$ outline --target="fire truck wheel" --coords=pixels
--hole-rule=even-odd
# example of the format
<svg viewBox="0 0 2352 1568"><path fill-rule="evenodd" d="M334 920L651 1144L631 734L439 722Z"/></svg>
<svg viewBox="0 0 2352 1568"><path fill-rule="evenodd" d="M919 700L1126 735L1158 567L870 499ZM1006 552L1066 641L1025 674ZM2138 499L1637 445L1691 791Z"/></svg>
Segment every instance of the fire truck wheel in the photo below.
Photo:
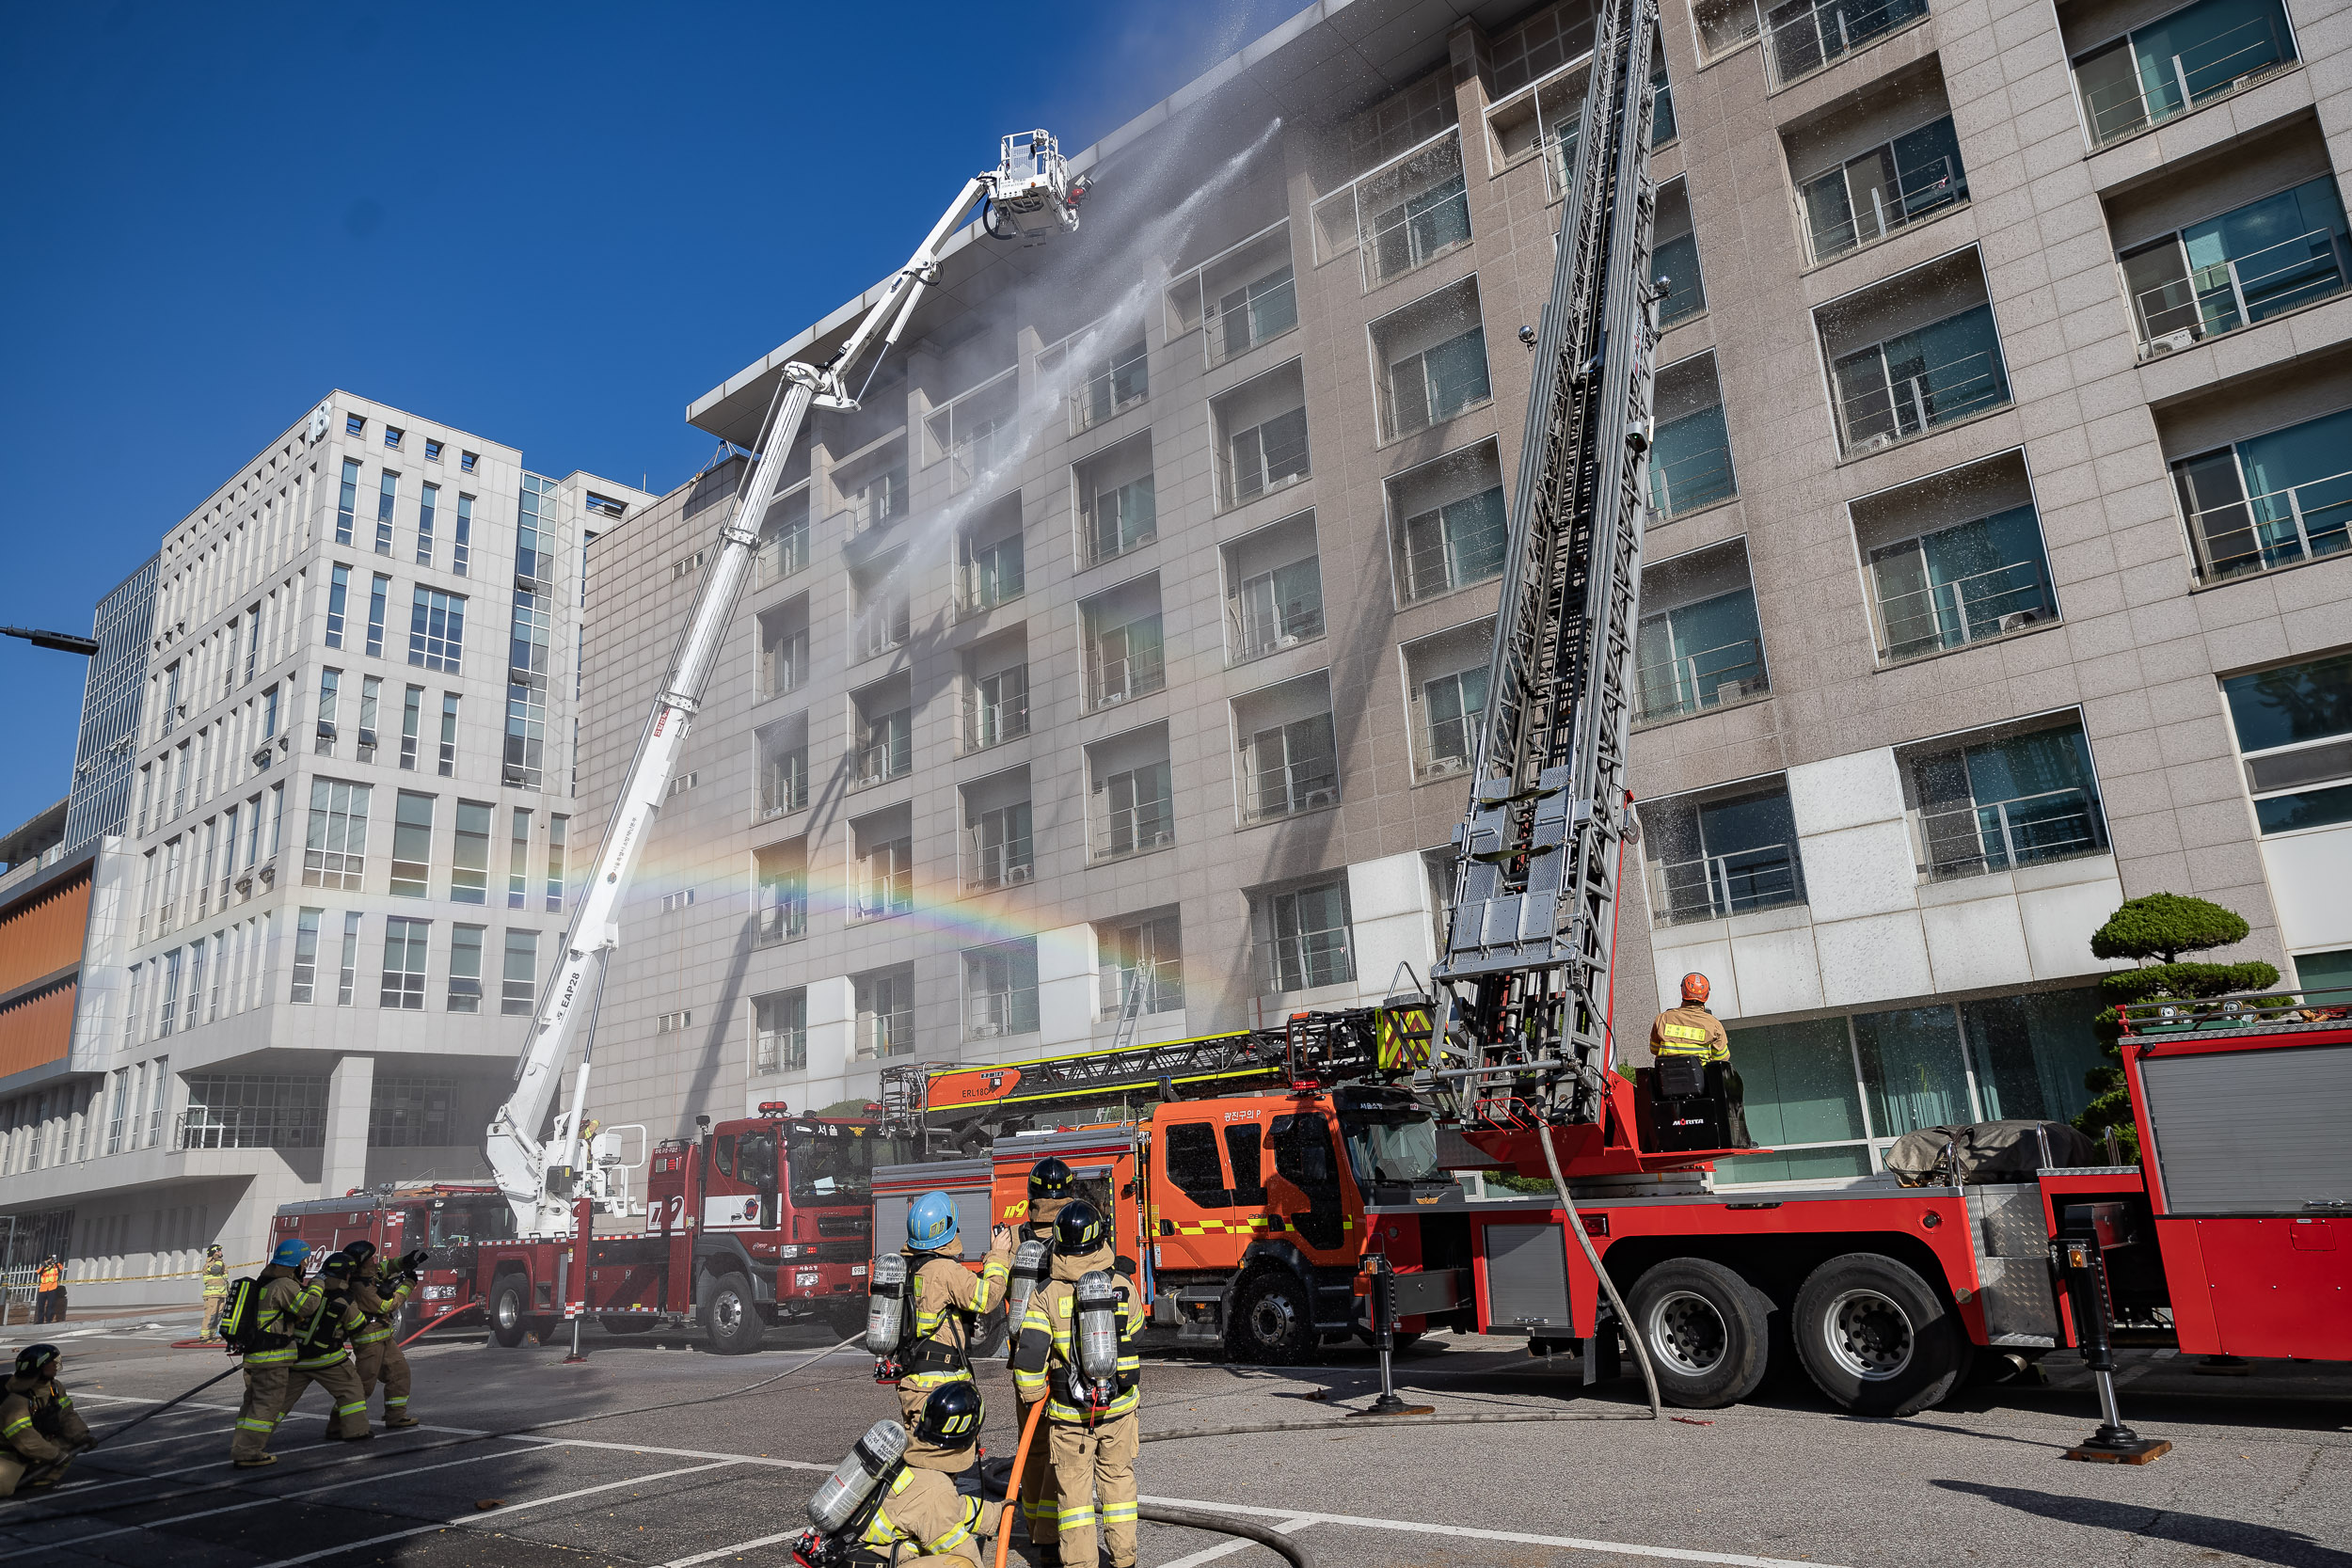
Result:
<svg viewBox="0 0 2352 1568"><path fill-rule="evenodd" d="M1727 1266L1704 1259L1680 1259L1660 1263L1640 1276L1630 1293L1628 1308L1655 1370L1663 1400L1685 1408L1719 1408L1750 1396L1762 1382L1769 1364L1770 1299Z"/></svg>
<svg viewBox="0 0 2352 1568"><path fill-rule="evenodd" d="M827 1303L818 1309L818 1315L831 1333L842 1338L861 1335L865 1332L867 1317L867 1305L864 1295L841 1301Z"/></svg>
<svg viewBox="0 0 2352 1568"><path fill-rule="evenodd" d="M764 1336L765 1323L748 1280L741 1274L730 1271L705 1275L699 1293L698 1315L713 1353L723 1354L746 1354L757 1351Z"/></svg>
<svg viewBox="0 0 2352 1568"><path fill-rule="evenodd" d="M1262 1266L1246 1276L1236 1293L1233 1319L1227 1326L1228 1350L1233 1360L1272 1364L1299 1364L1311 1359L1319 1341L1305 1289L1292 1274L1278 1266Z"/></svg>
<svg viewBox="0 0 2352 1568"><path fill-rule="evenodd" d="M494 1291L491 1316L492 1334L501 1347L515 1348L521 1344L530 1322L526 1309L526 1287L520 1275L510 1275L501 1280Z"/></svg>
<svg viewBox="0 0 2352 1568"><path fill-rule="evenodd" d="M1965 1341L1948 1304L1916 1272L1897 1259L1874 1252L1836 1256L1814 1269L1797 1295L1792 1331L1799 1355L1816 1385L1838 1404L1867 1416L1906 1416L1932 1406L1947 1397L1963 1369Z"/></svg>

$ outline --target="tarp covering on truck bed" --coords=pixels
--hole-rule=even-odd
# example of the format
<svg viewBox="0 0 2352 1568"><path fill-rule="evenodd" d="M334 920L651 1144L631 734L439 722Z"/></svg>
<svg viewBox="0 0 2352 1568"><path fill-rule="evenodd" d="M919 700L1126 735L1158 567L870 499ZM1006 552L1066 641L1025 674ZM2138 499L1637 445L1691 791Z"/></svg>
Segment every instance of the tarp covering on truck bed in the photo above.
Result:
<svg viewBox="0 0 2352 1568"><path fill-rule="evenodd" d="M2090 1138L2068 1124L2055 1121L2005 1120L1962 1126L1939 1126L1918 1130L1899 1137L1884 1156L1885 1168L1905 1187L1955 1182L1966 1185L2030 1180L2042 1166L2066 1167L2099 1164L2102 1153Z"/></svg>

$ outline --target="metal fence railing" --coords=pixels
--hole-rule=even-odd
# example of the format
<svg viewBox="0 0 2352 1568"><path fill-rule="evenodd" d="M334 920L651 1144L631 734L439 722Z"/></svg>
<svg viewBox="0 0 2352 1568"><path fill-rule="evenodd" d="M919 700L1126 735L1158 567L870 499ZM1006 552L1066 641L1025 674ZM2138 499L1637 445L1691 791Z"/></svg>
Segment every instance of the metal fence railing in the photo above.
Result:
<svg viewBox="0 0 2352 1568"><path fill-rule="evenodd" d="M2170 349L2235 329L2257 318L2340 292L2346 284L2334 233L2325 228L2300 234L2238 257L2194 269L2186 275L2134 295L2143 354L2156 353L2159 344Z"/></svg>
<svg viewBox="0 0 2352 1568"><path fill-rule="evenodd" d="M1868 191L1870 205L1867 213L1855 207L1851 188L1846 196L1847 218L1811 229L1814 261L1822 262L1876 241L1968 198L1965 178L1956 159L1943 155L1916 169L1899 174L1896 189L1890 193L1872 188ZM1824 178L1845 181L1843 169Z"/></svg>
<svg viewBox="0 0 2352 1568"><path fill-rule="evenodd" d="M1647 722L1694 713L1704 708L1763 694L1771 689L1758 641L1748 639L1641 667L1636 671L1637 720Z"/></svg>
<svg viewBox="0 0 2352 1568"><path fill-rule="evenodd" d="M2201 575L2209 580L2332 555L2345 550L2352 528L2352 468L2316 480L2191 513L2189 521L2201 556Z"/></svg>
<svg viewBox="0 0 2352 1568"><path fill-rule="evenodd" d="M1089 671L1089 707L1093 708L1115 705L1162 689L1166 683L1164 654L1158 649L1108 657L1102 657L1098 644L1097 655Z"/></svg>
<svg viewBox="0 0 2352 1568"><path fill-rule="evenodd" d="M1276 937L1260 944L1260 971L1271 991L1290 992L1348 983L1356 977L1350 932L1343 927Z"/></svg>
<svg viewBox="0 0 2352 1568"><path fill-rule="evenodd" d="M1028 734L1031 721L1025 689L991 702L976 694L964 697L962 718L963 747L967 752L990 748Z"/></svg>
<svg viewBox="0 0 2352 1568"><path fill-rule="evenodd" d="M2009 870L2020 865L2102 852L2106 847L2104 820L2096 799L2081 788L2068 788L1991 802L1982 802L1919 814L1919 833L1924 861L1920 870L1933 881Z"/></svg>
<svg viewBox="0 0 2352 1568"><path fill-rule="evenodd" d="M1839 416L1848 455L1858 454L2010 402L2010 393L2001 361L1993 350L1981 350L1910 373L1896 375L1839 397Z"/></svg>
<svg viewBox="0 0 2352 1568"><path fill-rule="evenodd" d="M1101 860L1118 859L1161 847L1174 842L1172 808L1168 800L1143 800L1129 808L1107 810L1102 817L1096 836L1095 859Z"/></svg>
<svg viewBox="0 0 2352 1568"><path fill-rule="evenodd" d="M1667 461L1653 460L1650 469L1653 506L1661 517L1673 517L1731 498L1738 492L1727 444L1688 451Z"/></svg>
<svg viewBox="0 0 2352 1568"><path fill-rule="evenodd" d="M1765 52L1771 87L1776 90L1828 66L1899 27L1928 14L1927 0L1821 0L1792 11L1779 10L1765 30Z"/></svg>
<svg viewBox="0 0 2352 1568"><path fill-rule="evenodd" d="M2140 60L2132 40L2121 44L2126 74L2083 90L2083 100L2094 147L2101 147L2174 118L2261 74L2296 60L2295 49L2273 15L2261 15L2153 63Z"/></svg>
<svg viewBox="0 0 2352 1568"><path fill-rule="evenodd" d="M1901 660L2039 624L2052 613L2040 561L2024 561L1994 567L1938 584L1882 597L1879 602L1884 642L1880 655L1889 660Z"/></svg>
<svg viewBox="0 0 2352 1568"><path fill-rule="evenodd" d="M1652 863L1650 869L1651 908L1660 925L1722 918L1804 901L1801 865L1793 845L1774 844L1669 863Z"/></svg>
<svg viewBox="0 0 2352 1568"><path fill-rule="evenodd" d="M1034 873L1033 838L1027 835L995 840L984 839L977 830L968 830L969 863L972 868L967 884L974 889L994 889L1029 880Z"/></svg>

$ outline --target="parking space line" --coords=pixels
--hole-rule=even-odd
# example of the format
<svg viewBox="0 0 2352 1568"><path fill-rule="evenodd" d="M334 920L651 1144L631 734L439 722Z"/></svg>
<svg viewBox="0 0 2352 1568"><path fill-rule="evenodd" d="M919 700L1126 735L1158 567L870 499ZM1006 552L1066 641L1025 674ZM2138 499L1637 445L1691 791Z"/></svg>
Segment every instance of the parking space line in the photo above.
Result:
<svg viewBox="0 0 2352 1568"><path fill-rule="evenodd" d="M803 1531L793 1530L748 1540L712 1550L671 1560L658 1568L691 1568L728 1556L761 1547L794 1541Z"/></svg>
<svg viewBox="0 0 2352 1568"><path fill-rule="evenodd" d="M474 1523L498 1519L525 1511L630 1486L732 1466L738 1462L727 1459L717 1463L688 1466L531 1499L342 1544L258 1566L262 1568L289 1568L358 1550L439 1530L462 1528Z"/></svg>
<svg viewBox="0 0 2352 1568"><path fill-rule="evenodd" d="M1740 1554L1470 1527L1251 1506L1204 1500L1146 1497L1144 1502L1281 1520L1343 1526L1352 1528L1619 1554L1677 1561L1723 1565L1726 1568L1836 1568L1815 1560L1798 1560Z"/></svg>
<svg viewBox="0 0 2352 1568"><path fill-rule="evenodd" d="M724 1451L698 1450L617 1442L565 1438L546 1438L525 1434L514 1440L551 1447L567 1447L649 1454L664 1456L732 1461L750 1465L794 1469L825 1474L833 1473L836 1465Z"/></svg>
<svg viewBox="0 0 2352 1568"><path fill-rule="evenodd" d="M1164 1564L1159 1568L1194 1568L1259 1545L1257 1542L1237 1537ZM1311 1516L1298 1515L1276 1524L1273 1528L1287 1535L1319 1522Z"/></svg>

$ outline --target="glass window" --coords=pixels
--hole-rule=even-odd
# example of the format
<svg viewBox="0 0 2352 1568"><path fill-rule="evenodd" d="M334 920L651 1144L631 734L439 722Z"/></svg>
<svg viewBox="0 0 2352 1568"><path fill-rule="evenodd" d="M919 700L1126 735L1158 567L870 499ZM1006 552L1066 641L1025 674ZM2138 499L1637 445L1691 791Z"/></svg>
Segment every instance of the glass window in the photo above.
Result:
<svg viewBox="0 0 2352 1568"><path fill-rule="evenodd" d="M1663 923L1723 918L1804 900L1804 888L1790 804L1785 789L1775 788L1768 793L1700 803L1667 799L1644 807L1641 816L1649 850L1650 901L1654 917Z"/></svg>
<svg viewBox="0 0 2352 1568"><path fill-rule="evenodd" d="M1234 1199L1226 1185L1215 1128L1204 1122L1176 1122L1165 1126L1163 1162L1168 1180L1186 1196L1194 1206L1205 1209L1231 1208Z"/></svg>
<svg viewBox="0 0 2352 1568"><path fill-rule="evenodd" d="M2094 145L2103 145L2174 117L2235 87L2248 78L2296 57L2280 0L2200 0L2076 60L2075 69Z"/></svg>
<svg viewBox="0 0 2352 1568"><path fill-rule="evenodd" d="M408 662L431 670L458 673L462 651L465 606L464 597L420 585L415 591L409 643Z"/></svg>
<svg viewBox="0 0 2352 1568"><path fill-rule="evenodd" d="M1307 477L1311 471L1306 414L1303 405L1234 434L1228 442L1229 476L1227 504L1237 505L1279 485Z"/></svg>
<svg viewBox="0 0 2352 1568"><path fill-rule="evenodd" d="M370 786L317 778L313 783L305 851L303 885L358 891L363 874Z"/></svg>
<svg viewBox="0 0 2352 1568"><path fill-rule="evenodd" d="M381 474L374 544L375 554L388 555L392 554L392 522L399 478L396 472L388 469Z"/></svg>
<svg viewBox="0 0 2352 1568"><path fill-rule="evenodd" d="M1729 499L1736 493L1724 408L1716 404L1658 426L1649 460L1650 506L1663 516L1674 516Z"/></svg>
<svg viewBox="0 0 2352 1568"><path fill-rule="evenodd" d="M509 1016L529 1016L532 1013L536 998L536 960L539 934L534 931L509 930L505 934L501 993L501 1014Z"/></svg>
<svg viewBox="0 0 2352 1568"><path fill-rule="evenodd" d="M1685 234L1659 243L1652 255L1651 275L1666 291L1661 302L1660 318L1661 325L1671 326L1701 312L1707 305L1694 232Z"/></svg>
<svg viewBox="0 0 2352 1568"><path fill-rule="evenodd" d="M485 927L454 924L452 927L447 1008L451 1013L478 1014L481 1010Z"/></svg>
<svg viewBox="0 0 2352 1568"><path fill-rule="evenodd" d="M2223 683L2261 832L2266 834L2352 821L2352 654L2336 654L2318 659L2227 678Z"/></svg>
<svg viewBox="0 0 2352 1568"><path fill-rule="evenodd" d="M1489 671L1483 666L1441 676L1422 685L1423 706L1427 726L1424 770L1438 773L1460 771L1474 760L1483 727Z"/></svg>
<svg viewBox="0 0 2352 1568"><path fill-rule="evenodd" d="M423 1010L429 922L399 917L388 918L379 1004L382 1007L402 1010Z"/></svg>
<svg viewBox="0 0 2352 1568"><path fill-rule="evenodd" d="M1986 304L1839 357L1833 366L1846 451L1851 455L2007 404L2010 396L1990 308Z"/></svg>
<svg viewBox="0 0 2352 1568"><path fill-rule="evenodd" d="M387 603L390 579L386 576L377 573L372 578L369 605L365 650L371 657L380 657L383 651Z"/></svg>
<svg viewBox="0 0 2352 1568"><path fill-rule="evenodd" d="M1275 990L1285 992L1347 983L1355 978L1345 882L1336 881L1268 896L1263 920L1269 948L1266 971Z"/></svg>
<svg viewBox="0 0 2352 1568"><path fill-rule="evenodd" d="M1324 618L1318 559L1312 556L1244 579L1239 589L1240 643L1238 657L1253 657L1324 633Z"/></svg>
<svg viewBox="0 0 2352 1568"><path fill-rule="evenodd" d="M439 491L438 485L429 483L422 485L420 505L416 562L430 566L433 562L434 533Z"/></svg>
<svg viewBox="0 0 2352 1568"><path fill-rule="evenodd" d="M1390 438L1405 436L1450 419L1491 395L1482 326L1467 332L1390 365Z"/></svg>
<svg viewBox="0 0 2352 1568"><path fill-rule="evenodd" d="M493 807L485 803L460 800L456 805L450 896L453 903L486 904L487 875Z"/></svg>
<svg viewBox="0 0 2352 1568"><path fill-rule="evenodd" d="M469 566L473 497L461 494L458 500L453 543L452 572L458 576L467 576ZM467 467L470 472L470 462Z"/></svg>
<svg viewBox="0 0 2352 1568"><path fill-rule="evenodd" d="M1123 1016L1131 1002L1137 1016L1179 1010L1184 1006L1181 929L1180 916L1171 913L1153 918L1107 925L1096 927L1100 958L1100 1010L1105 1018Z"/></svg>
<svg viewBox="0 0 2352 1568"><path fill-rule="evenodd" d="M2325 176L2179 230L2121 257L2145 353L2161 346L2169 351L2337 293L2344 287L2352 247L2347 247L2345 215L2333 178Z"/></svg>
<svg viewBox="0 0 2352 1568"><path fill-rule="evenodd" d="M1924 869L1933 879L1983 874L2105 849L2105 827L2088 747L2079 724L2069 725L1967 743L1947 751L1915 753L1906 757L1919 806Z"/></svg>
<svg viewBox="0 0 2352 1568"><path fill-rule="evenodd" d="M1260 1123L1252 1121L1227 1125L1223 1130L1225 1145L1233 1180L1232 1195L1236 1204L1251 1207L1263 1205L1265 1196L1263 1179Z"/></svg>
<svg viewBox="0 0 2352 1568"><path fill-rule="evenodd" d="M337 563L331 570L325 634L326 645L331 648L343 647L350 568ZM176 691L167 695L165 733L168 733L175 716ZM178 668L175 664L167 673L176 686Z"/></svg>
<svg viewBox="0 0 2352 1568"><path fill-rule="evenodd" d="M807 1067L806 989L799 989L755 998L755 1071L765 1073L802 1070Z"/></svg>
<svg viewBox="0 0 2352 1568"><path fill-rule="evenodd" d="M1497 486L1408 517L1405 523L1406 598L1415 601L1501 575L1509 536L1502 489Z"/></svg>
<svg viewBox="0 0 2352 1568"><path fill-rule="evenodd" d="M1888 659L1910 658L2037 624L2054 614L2036 509L2026 505L1871 550L1869 560Z"/></svg>
<svg viewBox="0 0 2352 1568"><path fill-rule="evenodd" d="M2107 1065L2090 1025L2105 1005L2095 990L2080 989L1963 1003L1959 1010L1967 1034L1985 1119L2070 1120L2087 1106L2091 1097L2084 1080L2090 1069Z"/></svg>
<svg viewBox="0 0 2352 1568"><path fill-rule="evenodd" d="M402 790L397 797L391 860L389 891L393 895L422 898L427 895L435 798Z"/></svg>
<svg viewBox="0 0 2352 1568"><path fill-rule="evenodd" d="M358 911L345 911L342 940L338 981L337 1006L344 1007L354 1005L357 982L359 933L362 917Z"/></svg>
<svg viewBox="0 0 2352 1568"><path fill-rule="evenodd" d="M1957 1020L1947 1005L1854 1015L1854 1044L1860 1062L1873 1135L1885 1139L1926 1127L1970 1124L1976 1121Z"/></svg>
<svg viewBox="0 0 2352 1568"><path fill-rule="evenodd" d="M1825 261L1882 238L1920 218L1947 209L1967 198L1967 185L1951 117L1947 115L1804 182L1802 193L1815 261Z"/></svg>
<svg viewBox="0 0 2352 1568"><path fill-rule="evenodd" d="M1464 178L1457 168L1448 179L1376 212L1372 218L1370 253L1375 281L1383 281L1426 262L1472 237Z"/></svg>
<svg viewBox="0 0 2352 1568"><path fill-rule="evenodd" d="M1641 619L1637 633L1637 717L1647 721L1696 712L1707 706L1743 699L1769 689L1753 591L1744 588Z"/></svg>
<svg viewBox="0 0 2352 1568"><path fill-rule="evenodd" d="M1030 804L1025 800L980 813L971 831L972 885L984 889L1029 879L1034 868Z"/></svg>
<svg viewBox="0 0 2352 1568"><path fill-rule="evenodd" d="M1293 266L1287 264L1218 298L1211 324L1215 336L1210 348L1212 363L1218 363L1296 326L1297 314Z"/></svg>
<svg viewBox="0 0 2352 1568"><path fill-rule="evenodd" d="M1330 714L1318 714L1254 733L1248 745L1248 775L1252 784L1246 820L1260 821L1338 803L1340 793L1333 722Z"/></svg>
<svg viewBox="0 0 2352 1568"><path fill-rule="evenodd" d="M991 1038L1035 1032L1039 1026L1037 958L1035 942L1020 942L964 954L964 976L966 1009L965 1031L966 1038Z"/></svg>

